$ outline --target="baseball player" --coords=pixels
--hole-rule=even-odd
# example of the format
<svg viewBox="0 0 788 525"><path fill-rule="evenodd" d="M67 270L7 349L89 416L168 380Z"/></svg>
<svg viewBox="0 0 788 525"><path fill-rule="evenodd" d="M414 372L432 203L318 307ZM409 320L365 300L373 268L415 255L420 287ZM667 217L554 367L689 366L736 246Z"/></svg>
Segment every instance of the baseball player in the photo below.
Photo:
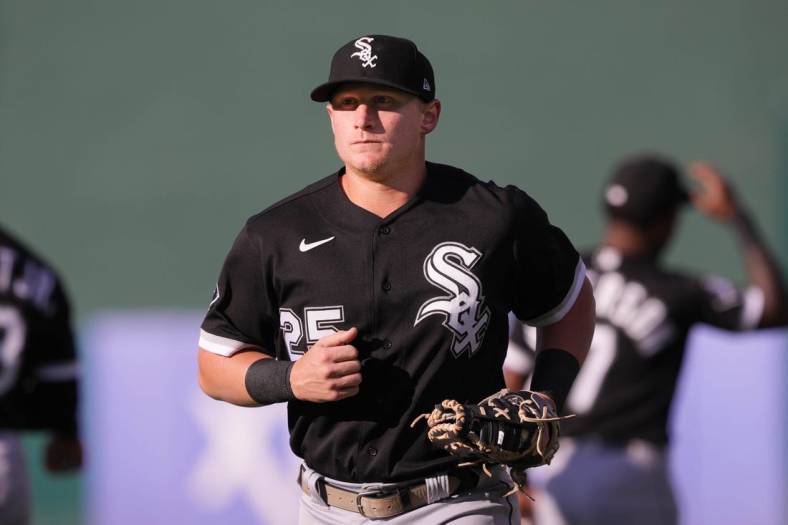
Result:
<svg viewBox="0 0 788 525"><path fill-rule="evenodd" d="M24 459L18 436L19 431L34 430L48 430L51 434L45 453L45 465L50 471L61 472L77 468L81 463L81 447L77 437L77 392L75 351L70 322L69 303L59 278L50 266L5 231L0 228L0 522L4 525L23 525L30 522L30 495Z"/></svg>
<svg viewBox="0 0 788 525"><path fill-rule="evenodd" d="M447 398L473 404L503 388L502 366L507 342L507 312L514 311L521 320L543 327L543 345L537 357L533 389L560 406L590 343L593 326L593 297L582 260L561 230L551 224L537 203L520 189L483 182L456 167L425 162L425 137L437 127L441 109L431 64L412 41L384 35L369 35L352 40L334 53L328 81L313 90L310 98L326 105L341 169L252 217L238 235L226 259L199 337L200 386L210 397L249 407L287 401L292 449L304 461L299 476L302 494L300 523L366 523L372 518L394 523L511 523L519 518L506 471L496 467L487 476L472 468L458 467L460 459L433 445L413 420Z"/></svg>
<svg viewBox="0 0 788 525"><path fill-rule="evenodd" d="M733 331L786 325L786 290L776 263L731 188L717 170L707 163L694 163L688 171L699 184L699 190L689 194L672 162L658 156L644 155L624 160L615 170L604 191L604 205L609 220L602 243L586 259L596 299L597 325L590 352L567 399L567 411L578 415L562 424L562 447L551 466L531 471L530 482L548 493L536 498L535 516L539 524L676 524L677 510L667 473L665 450L668 443L667 422L690 328L698 322ZM664 267L658 260L672 237L680 208L688 201L703 214L730 227L740 240L750 284L743 290L718 276L694 276ZM519 368L522 358L507 359L510 388L522 385L527 368ZM523 345L513 338L509 354L520 354Z"/></svg>

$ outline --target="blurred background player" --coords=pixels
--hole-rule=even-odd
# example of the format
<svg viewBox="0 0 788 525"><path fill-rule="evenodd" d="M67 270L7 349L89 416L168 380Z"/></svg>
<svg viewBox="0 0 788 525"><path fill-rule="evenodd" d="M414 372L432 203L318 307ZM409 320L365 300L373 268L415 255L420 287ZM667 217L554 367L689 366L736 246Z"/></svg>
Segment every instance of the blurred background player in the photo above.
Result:
<svg viewBox="0 0 788 525"><path fill-rule="evenodd" d="M69 303L59 278L51 267L0 227L0 525L23 525L30 522L30 494L23 453L18 434L28 430L47 430L52 433L46 446L44 462L48 470L54 472L73 470L81 466L82 454L77 435L77 408L76 357L70 320Z"/></svg>
<svg viewBox="0 0 788 525"><path fill-rule="evenodd" d="M786 292L778 266L731 187L715 168L706 163L693 163L688 172L701 186L690 195L684 186L678 169L668 160L655 156L638 156L626 160L616 167L604 193L604 205L608 220L601 244L585 259L596 300L597 324L591 350L569 394L565 411L578 416L562 423L563 444L552 465L532 472L530 483L541 491L534 504L534 517L537 524L676 524L678 511L668 477L665 450L668 443L667 427L670 408L683 359L688 333L696 322L734 331L786 325ZM706 216L729 227L739 239L749 283L743 290L719 276L697 277L662 266L660 259L674 232L679 212L687 201ZM516 323L510 327L510 344L505 373L509 388L521 389L527 378L531 348L536 335Z"/></svg>

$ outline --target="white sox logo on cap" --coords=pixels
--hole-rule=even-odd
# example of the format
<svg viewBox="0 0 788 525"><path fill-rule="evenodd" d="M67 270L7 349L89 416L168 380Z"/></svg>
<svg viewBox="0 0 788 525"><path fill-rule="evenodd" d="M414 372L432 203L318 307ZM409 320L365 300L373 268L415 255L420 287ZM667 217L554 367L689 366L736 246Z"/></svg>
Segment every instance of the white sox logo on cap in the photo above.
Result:
<svg viewBox="0 0 788 525"><path fill-rule="evenodd" d="M361 51L351 54L351 57L358 57L362 62L362 67L369 67L374 68L376 65L377 55L372 55L372 47L370 43L375 39L371 37L361 37L355 41L354 46Z"/></svg>
<svg viewBox="0 0 788 525"><path fill-rule="evenodd" d="M429 62L412 41L402 38L376 34L369 34L351 40L337 50L332 57L328 81L319 85L311 91L310 97L315 101L322 102L330 101L334 93L343 83L362 83L382 85L390 89L397 89L414 95L426 102L434 100L436 88L433 70Z"/></svg>
<svg viewBox="0 0 788 525"><path fill-rule="evenodd" d="M424 264L424 275L429 282L449 293L448 296L435 297L427 301L420 307L414 326L430 315L441 314L446 318L442 324L454 334L451 350L455 358L467 351L472 356L482 345L490 319L490 308L485 304L481 281L470 270L483 255L477 249L455 242L445 242L436 246L426 258Z"/></svg>

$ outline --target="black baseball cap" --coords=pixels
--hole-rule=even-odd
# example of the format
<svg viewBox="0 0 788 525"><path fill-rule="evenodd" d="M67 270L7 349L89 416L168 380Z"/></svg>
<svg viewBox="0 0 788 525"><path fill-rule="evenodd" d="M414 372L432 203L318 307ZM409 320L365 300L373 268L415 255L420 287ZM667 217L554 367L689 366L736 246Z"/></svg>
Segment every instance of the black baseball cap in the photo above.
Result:
<svg viewBox="0 0 788 525"><path fill-rule="evenodd" d="M356 82L375 84L393 88L412 94L427 102L435 99L435 84L433 70L429 61L418 49L412 41L402 38L384 35L370 35L357 38L342 46L333 56L328 82L320 85L311 92L312 101L327 102L341 83Z"/></svg>
<svg viewBox="0 0 788 525"><path fill-rule="evenodd" d="M689 195L682 181L680 172L674 163L660 156L647 154L627 158L615 167L604 191L603 198L605 209L610 217L626 221L644 227L669 212L676 210L689 200Z"/></svg>

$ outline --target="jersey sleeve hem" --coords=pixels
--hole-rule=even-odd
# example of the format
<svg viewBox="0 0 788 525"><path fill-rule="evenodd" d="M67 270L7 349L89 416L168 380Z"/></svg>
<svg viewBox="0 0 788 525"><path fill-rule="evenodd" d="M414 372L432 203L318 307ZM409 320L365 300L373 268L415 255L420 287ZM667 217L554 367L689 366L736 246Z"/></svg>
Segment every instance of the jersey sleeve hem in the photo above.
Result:
<svg viewBox="0 0 788 525"><path fill-rule="evenodd" d="M545 313L537 317L524 321L529 325L539 327L555 323L561 320L573 306L582 288L586 273L586 268L582 258L578 257L578 262L575 269L574 278L572 285L562 301L557 306Z"/></svg>
<svg viewBox="0 0 788 525"><path fill-rule="evenodd" d="M200 329L199 347L210 352L227 357L231 356L244 348L250 348L255 349L267 354L261 347L251 344L212 334Z"/></svg>
<svg viewBox="0 0 788 525"><path fill-rule="evenodd" d="M742 330L749 330L757 327L762 318L763 314L765 298L762 290L755 286L747 288L744 292L742 311L740 325Z"/></svg>

